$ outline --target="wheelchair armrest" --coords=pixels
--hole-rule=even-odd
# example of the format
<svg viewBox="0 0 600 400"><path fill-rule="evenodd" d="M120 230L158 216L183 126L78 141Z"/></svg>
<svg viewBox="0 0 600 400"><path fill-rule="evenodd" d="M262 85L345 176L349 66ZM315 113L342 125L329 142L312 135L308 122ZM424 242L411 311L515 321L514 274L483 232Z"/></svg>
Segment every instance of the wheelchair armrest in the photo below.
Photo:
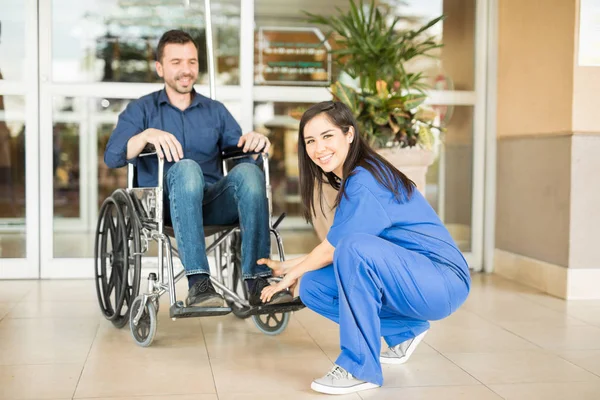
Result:
<svg viewBox="0 0 600 400"><path fill-rule="evenodd" d="M146 145L142 151L138 156L139 157L144 157L153 155L157 155L157 152L154 145L149 143L149 144Z"/></svg>
<svg viewBox="0 0 600 400"><path fill-rule="evenodd" d="M243 148L235 147L229 147L224 149L223 149L221 153L221 158L224 160L242 158L247 156L258 155L263 153L261 152L243 152Z"/></svg>

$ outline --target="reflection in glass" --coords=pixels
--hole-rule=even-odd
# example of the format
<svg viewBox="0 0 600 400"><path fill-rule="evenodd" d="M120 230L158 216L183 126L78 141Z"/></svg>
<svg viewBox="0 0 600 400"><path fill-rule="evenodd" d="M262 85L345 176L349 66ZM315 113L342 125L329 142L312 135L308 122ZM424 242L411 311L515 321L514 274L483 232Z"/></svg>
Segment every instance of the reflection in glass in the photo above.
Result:
<svg viewBox="0 0 600 400"><path fill-rule="evenodd" d="M273 197L273 215L278 215L284 212L290 217L302 217L302 208L299 187L299 177L297 147L299 119L305 109L312 105L303 103L255 103L254 114L254 130L267 134L272 144L272 151L270 157L270 175Z"/></svg>
<svg viewBox="0 0 600 400"><path fill-rule="evenodd" d="M192 35L199 47L200 83L207 83L204 17L203 2L193 0L187 8L182 1L158 1L138 0L124 1L112 0L93 2L74 0L52 0L52 27L53 80L61 82L87 82L94 81L117 82L161 82L155 71L155 52L160 36L166 31L172 29L183 29ZM239 72L240 0L212 1L213 34L216 60L217 85L234 85L239 83Z"/></svg>
<svg viewBox="0 0 600 400"><path fill-rule="evenodd" d="M432 36L445 46L430 53L434 57L419 57L413 60L406 66L409 71L422 71L427 83L435 90L474 90L475 40L475 0L376 0L376 3L388 10L390 16L402 16L401 23L397 25L397 29L406 30L414 29L443 14L448 18L428 30L427 34ZM304 28L313 26L324 30L325 27L308 23L304 11L328 17L329 16L339 15L339 11L347 12L349 8L349 0L312 1L268 0L255 0L255 73L257 77L268 65L259 65L259 28L266 27ZM305 43L306 41L299 32L295 39L285 39L289 43ZM337 80L339 73L334 63L332 74L333 81ZM332 39L328 43L335 48L336 44ZM257 79L256 84L264 84Z"/></svg>
<svg viewBox="0 0 600 400"><path fill-rule="evenodd" d="M73 123L55 122L53 126L53 171L54 193L54 217L69 218L78 218L80 214L80 160L79 147L80 141L79 128L79 124Z"/></svg>
<svg viewBox="0 0 600 400"><path fill-rule="evenodd" d="M445 123L446 131L443 138L443 144L439 149L438 154L433 165L429 167L427 175L426 198L430 204L442 219L462 251L467 252L471 251L472 205L472 196L473 192L472 181L473 168L472 164L473 154L473 106L445 106L436 108L438 112L442 111L446 113Z"/></svg>
<svg viewBox="0 0 600 400"><path fill-rule="evenodd" d="M26 256L25 220L26 215L25 170L25 111L24 96L8 96L0 95L0 258L22 258Z"/></svg>

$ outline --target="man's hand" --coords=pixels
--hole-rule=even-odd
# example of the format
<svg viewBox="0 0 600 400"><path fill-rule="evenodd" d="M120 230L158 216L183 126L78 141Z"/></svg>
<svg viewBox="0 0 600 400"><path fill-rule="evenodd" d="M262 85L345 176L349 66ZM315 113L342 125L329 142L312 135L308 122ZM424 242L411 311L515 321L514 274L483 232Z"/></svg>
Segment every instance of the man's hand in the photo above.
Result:
<svg viewBox="0 0 600 400"><path fill-rule="evenodd" d="M284 262L274 260L265 258L261 259L260 258L257 262L258 265L264 265L270 268L273 272L273 276L280 276L285 274L289 268Z"/></svg>
<svg viewBox="0 0 600 400"><path fill-rule="evenodd" d="M167 132L153 128L149 128L142 133L145 141L148 143L153 144L160 159L165 158L170 162L174 161L177 162L183 158L183 151L180 143L175 136Z"/></svg>
<svg viewBox="0 0 600 400"><path fill-rule="evenodd" d="M238 148L243 146L243 152L259 152L268 153L270 146L270 142L266 136L259 133L254 132L250 132L242 136L237 144Z"/></svg>

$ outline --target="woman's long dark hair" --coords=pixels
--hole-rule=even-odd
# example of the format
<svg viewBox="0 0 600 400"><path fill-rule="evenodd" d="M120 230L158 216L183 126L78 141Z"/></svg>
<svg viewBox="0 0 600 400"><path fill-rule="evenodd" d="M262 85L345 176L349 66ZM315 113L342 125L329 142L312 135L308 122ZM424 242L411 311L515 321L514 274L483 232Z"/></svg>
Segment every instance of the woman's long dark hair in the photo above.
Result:
<svg viewBox="0 0 600 400"><path fill-rule="evenodd" d="M355 168L361 166L371 173L379 183L393 193L399 202L410 198L415 186L414 182L407 177L390 163L372 149L360 135L356 121L350 109L341 102L326 101L311 106L303 115L300 121L298 143L298 151L300 186L301 195L304 208L304 215L307 221L312 221L313 215L316 215L314 200L315 182L319 196L321 210L324 214L322 198L322 185L325 180L338 191L335 206L339 205L342 197L346 195L345 190L347 179L352 175ZM355 134L343 166L343 179L338 178L333 172L325 172L312 161L308 155L304 139L304 130L307 123L317 116L322 114L326 115L330 122L341 129L343 133L347 134L352 126Z"/></svg>

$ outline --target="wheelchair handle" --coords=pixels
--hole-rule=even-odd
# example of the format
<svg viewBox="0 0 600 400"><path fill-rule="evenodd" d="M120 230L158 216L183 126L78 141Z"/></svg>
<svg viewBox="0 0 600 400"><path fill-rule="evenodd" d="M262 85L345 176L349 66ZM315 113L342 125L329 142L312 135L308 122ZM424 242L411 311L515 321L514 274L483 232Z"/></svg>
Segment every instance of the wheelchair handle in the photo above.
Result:
<svg viewBox="0 0 600 400"><path fill-rule="evenodd" d="M258 152L254 151L250 152L243 152L243 148L237 147L229 147L224 149L223 149L221 153L221 158L224 160L234 159L249 156L262 154L262 152Z"/></svg>

